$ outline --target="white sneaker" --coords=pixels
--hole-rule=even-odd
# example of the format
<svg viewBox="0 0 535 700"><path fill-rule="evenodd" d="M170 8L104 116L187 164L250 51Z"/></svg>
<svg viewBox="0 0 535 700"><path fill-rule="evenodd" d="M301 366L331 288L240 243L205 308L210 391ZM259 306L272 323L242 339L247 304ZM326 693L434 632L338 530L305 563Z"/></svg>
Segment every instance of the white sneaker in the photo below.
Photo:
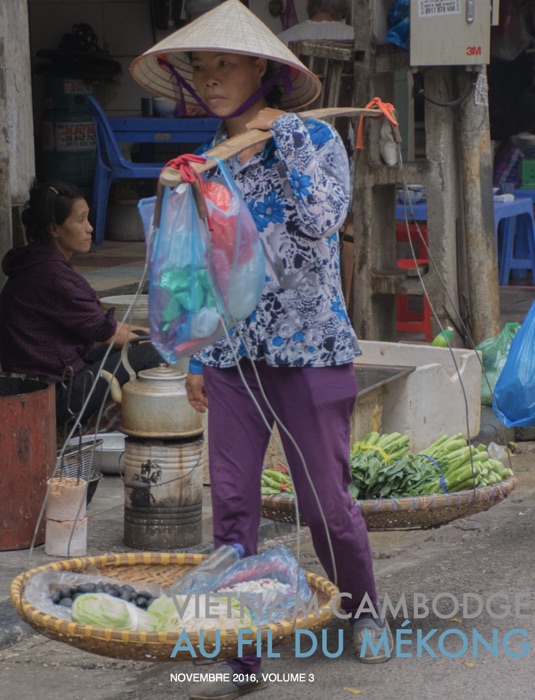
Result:
<svg viewBox="0 0 535 700"><path fill-rule="evenodd" d="M393 648L393 638L392 633L388 624L385 620L370 618L363 618L356 621L353 626L352 635L353 650L356 655L358 660L363 663L383 663L391 659Z"/></svg>

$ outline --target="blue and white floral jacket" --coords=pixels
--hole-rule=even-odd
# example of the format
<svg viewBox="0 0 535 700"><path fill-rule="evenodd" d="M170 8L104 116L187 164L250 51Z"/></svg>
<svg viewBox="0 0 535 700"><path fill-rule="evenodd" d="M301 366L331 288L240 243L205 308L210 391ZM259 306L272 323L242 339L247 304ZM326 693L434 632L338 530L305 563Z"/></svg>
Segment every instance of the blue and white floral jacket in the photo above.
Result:
<svg viewBox="0 0 535 700"><path fill-rule="evenodd" d="M266 282L258 307L246 320L239 323L242 340L234 328L229 332L237 357L248 355L254 361L264 360L271 366L323 367L348 363L361 352L345 308L340 281L338 231L346 217L349 199L349 165L346 151L336 131L328 124L315 120L301 121L296 115L288 113L275 120L271 128L273 139L244 165L236 156L226 163L252 214L261 237L266 259ZM190 371L200 373L203 364L226 369L236 364L226 336L196 354L190 363ZM216 134L212 146L227 138L222 129Z"/></svg>

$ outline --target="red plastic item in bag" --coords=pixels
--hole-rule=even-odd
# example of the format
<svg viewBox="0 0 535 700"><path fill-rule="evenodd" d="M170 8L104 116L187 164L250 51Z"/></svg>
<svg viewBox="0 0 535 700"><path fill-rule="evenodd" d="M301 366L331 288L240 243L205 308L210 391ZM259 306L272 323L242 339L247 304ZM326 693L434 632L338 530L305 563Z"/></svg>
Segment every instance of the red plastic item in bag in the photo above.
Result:
<svg viewBox="0 0 535 700"><path fill-rule="evenodd" d="M222 252L230 264L233 260L236 233L235 216L227 216L232 202L232 194L228 188L222 183L215 181L205 181L203 184L204 197L215 205L215 208L210 208L211 243L214 249Z"/></svg>
<svg viewBox="0 0 535 700"><path fill-rule="evenodd" d="M209 208L210 235L214 254L216 259L223 253L229 265L233 263L235 251L236 227L236 215L231 209L232 205L236 206L232 193L226 185L218 181L212 180L203 181L203 192L205 201L211 202L214 206ZM242 264L248 261L253 255L253 251L250 238L242 234L239 244L238 257L238 263ZM220 264L226 266L220 259Z"/></svg>

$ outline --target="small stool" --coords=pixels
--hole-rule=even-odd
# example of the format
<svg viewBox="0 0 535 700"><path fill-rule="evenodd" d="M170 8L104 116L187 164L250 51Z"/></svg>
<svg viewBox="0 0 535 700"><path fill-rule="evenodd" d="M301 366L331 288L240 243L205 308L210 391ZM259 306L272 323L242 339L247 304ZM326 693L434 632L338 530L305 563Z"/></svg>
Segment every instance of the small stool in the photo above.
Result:
<svg viewBox="0 0 535 700"><path fill-rule="evenodd" d="M409 223L408 225L404 222L397 221L396 224L396 243L406 243L411 242L417 258L422 260L427 259L427 251L426 246L428 246L428 231L426 222L414 223Z"/></svg>
<svg viewBox="0 0 535 700"><path fill-rule="evenodd" d="M419 313L409 310L409 295L399 294L396 297L396 328L397 332L417 333L422 333L426 342L431 342L432 338L431 317L431 309L427 297L423 295L423 311ZM397 266L402 269L410 269L415 267L415 261L412 259L397 259ZM426 265L429 261L425 259L416 259L416 265Z"/></svg>
<svg viewBox="0 0 535 700"><path fill-rule="evenodd" d="M501 219L502 224L501 231L502 238L499 256L499 285L508 285L511 272L515 270L531 270L535 282L535 223L531 201L527 198L518 202L517 210L513 215ZM515 257L516 253L525 257ZM498 229L498 221L495 228Z"/></svg>

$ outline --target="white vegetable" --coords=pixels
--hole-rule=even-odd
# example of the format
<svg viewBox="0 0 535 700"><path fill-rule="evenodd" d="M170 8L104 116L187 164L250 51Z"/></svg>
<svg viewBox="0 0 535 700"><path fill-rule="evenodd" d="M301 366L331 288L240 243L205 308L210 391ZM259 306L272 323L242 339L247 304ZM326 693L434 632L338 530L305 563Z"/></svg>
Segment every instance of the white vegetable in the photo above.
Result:
<svg viewBox="0 0 535 700"><path fill-rule="evenodd" d="M226 629L240 627L251 627L252 619L248 608L237 599L230 596L218 596L214 594L190 594L170 597L166 595L161 596L152 602L147 613L152 617L156 631L180 631L184 629L190 632L211 629Z"/></svg>

